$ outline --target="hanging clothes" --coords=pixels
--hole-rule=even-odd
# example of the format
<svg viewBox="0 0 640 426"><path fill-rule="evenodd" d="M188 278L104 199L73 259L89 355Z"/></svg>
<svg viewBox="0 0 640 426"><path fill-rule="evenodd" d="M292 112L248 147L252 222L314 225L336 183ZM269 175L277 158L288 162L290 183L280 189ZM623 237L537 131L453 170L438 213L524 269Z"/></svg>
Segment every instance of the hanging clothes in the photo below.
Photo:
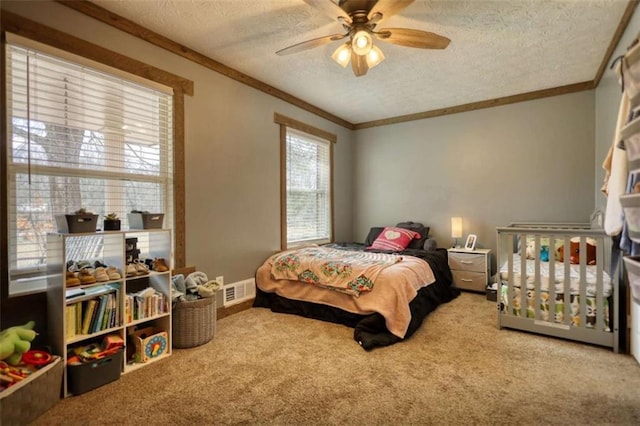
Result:
<svg viewBox="0 0 640 426"><path fill-rule="evenodd" d="M623 211L619 200L619 196L625 194L628 176L626 151L620 145L620 131L627 122L630 110L630 102L625 93L622 94L617 122L613 140L610 150L611 156L608 155L603 164L603 168L607 171L603 188L607 198L604 226L605 232L610 236L619 235L622 231L624 223Z"/></svg>

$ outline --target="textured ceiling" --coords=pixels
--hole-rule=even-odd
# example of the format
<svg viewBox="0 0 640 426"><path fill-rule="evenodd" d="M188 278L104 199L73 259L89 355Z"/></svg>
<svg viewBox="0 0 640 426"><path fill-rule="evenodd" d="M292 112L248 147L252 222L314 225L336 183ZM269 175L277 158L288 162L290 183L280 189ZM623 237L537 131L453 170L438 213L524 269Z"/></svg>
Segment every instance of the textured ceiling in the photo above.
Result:
<svg viewBox="0 0 640 426"><path fill-rule="evenodd" d="M340 24L300 0L91 0L96 4L190 48L223 64L305 101L354 124L417 113L593 80L625 11L627 0L500 0L496 1L418 0L396 15L384 20L376 29L404 27L437 33L452 40L446 50L424 50L377 42L387 59L362 77L355 77L350 67L343 69L329 58L340 41L291 55L279 56L274 52L290 45L314 38L343 32Z"/></svg>

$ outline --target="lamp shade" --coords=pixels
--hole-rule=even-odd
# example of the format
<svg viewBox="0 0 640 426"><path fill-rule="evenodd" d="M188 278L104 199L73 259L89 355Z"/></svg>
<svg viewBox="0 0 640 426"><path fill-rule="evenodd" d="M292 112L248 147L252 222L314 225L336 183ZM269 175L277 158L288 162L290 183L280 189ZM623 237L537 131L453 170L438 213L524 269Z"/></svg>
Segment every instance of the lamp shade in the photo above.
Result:
<svg viewBox="0 0 640 426"><path fill-rule="evenodd" d="M385 58L383 53L375 44L366 56L366 60L367 64L370 69L374 67L384 60Z"/></svg>
<svg viewBox="0 0 640 426"><path fill-rule="evenodd" d="M345 43L337 48L332 55L332 59L343 67L343 68L347 66L350 60L351 56L351 49L349 43Z"/></svg>
<svg viewBox="0 0 640 426"><path fill-rule="evenodd" d="M460 217L452 217L451 220L451 234L452 238L461 238L462 236L462 218Z"/></svg>
<svg viewBox="0 0 640 426"><path fill-rule="evenodd" d="M358 30L354 35L352 41L352 48L355 53L362 56L367 55L372 48L373 44L373 41L370 34L364 30Z"/></svg>

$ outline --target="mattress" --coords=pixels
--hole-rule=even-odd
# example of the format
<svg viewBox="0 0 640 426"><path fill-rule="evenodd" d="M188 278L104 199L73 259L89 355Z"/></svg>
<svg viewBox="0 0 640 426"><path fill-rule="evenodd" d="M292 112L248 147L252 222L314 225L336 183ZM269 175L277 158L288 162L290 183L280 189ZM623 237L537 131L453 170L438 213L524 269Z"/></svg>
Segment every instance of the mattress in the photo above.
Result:
<svg viewBox="0 0 640 426"><path fill-rule="evenodd" d="M507 280L512 282L515 288L519 288L521 281L521 255L513 253L513 268L514 280L509 280L508 266L507 261L501 268L500 273L502 280ZM596 265L587 265L585 274L586 278L586 295L589 297L596 297L596 292L597 274ZM570 264L570 295L580 295L580 265ZM564 294L565 268L564 263L560 262L555 262L555 294ZM526 277L527 289L531 290L535 290L535 264L536 260L526 259ZM540 289L543 293L549 291L549 262L540 262ZM603 270L603 297L606 298L610 296L612 292L612 281L610 276Z"/></svg>

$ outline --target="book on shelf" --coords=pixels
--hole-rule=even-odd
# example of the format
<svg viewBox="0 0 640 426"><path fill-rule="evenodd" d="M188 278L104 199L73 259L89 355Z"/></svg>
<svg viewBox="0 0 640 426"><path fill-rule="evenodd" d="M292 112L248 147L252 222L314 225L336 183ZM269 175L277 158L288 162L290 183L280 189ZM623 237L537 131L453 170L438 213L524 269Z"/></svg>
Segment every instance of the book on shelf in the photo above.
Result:
<svg viewBox="0 0 640 426"><path fill-rule="evenodd" d="M133 321L132 305L132 298L131 296L127 294L125 298L125 305L124 309L125 323L129 323Z"/></svg>
<svg viewBox="0 0 640 426"><path fill-rule="evenodd" d="M65 308L65 329L66 339L70 339L76 336L76 308L77 310L76 303L72 305L67 305Z"/></svg>
<svg viewBox="0 0 640 426"><path fill-rule="evenodd" d="M66 303L69 304L74 303L80 301L86 301L111 292L120 288L118 284L103 284L101 285L96 285L91 287L87 287L83 288L81 293L73 293L72 292L73 296L69 296L69 292L75 289L66 290L67 295L66 298Z"/></svg>
<svg viewBox="0 0 640 426"><path fill-rule="evenodd" d="M82 325L82 331L81 329L82 334L89 334L90 327L92 318L96 312L97 299L89 299L86 303Z"/></svg>
<svg viewBox="0 0 640 426"><path fill-rule="evenodd" d="M113 312L111 320L111 327L115 327L119 325L121 320L120 315L120 288L118 287L115 292L114 294L113 307Z"/></svg>
<svg viewBox="0 0 640 426"><path fill-rule="evenodd" d="M119 312L120 305L119 300L119 292L116 292L114 297L113 304L113 308L111 318L111 327L115 327L119 325L120 321Z"/></svg>
<svg viewBox="0 0 640 426"><path fill-rule="evenodd" d="M85 294L85 292L83 288L79 288L75 287L76 288L72 288L66 289L65 293L66 299L68 299L83 295Z"/></svg>
<svg viewBox="0 0 640 426"><path fill-rule="evenodd" d="M156 316L168 312L168 298L162 293L152 288L147 288L141 292L128 294L126 300L125 307L132 317L133 320L137 320Z"/></svg>
<svg viewBox="0 0 640 426"><path fill-rule="evenodd" d="M83 309L84 305L82 302L78 302L74 304L76 307L75 314L76 312L75 325L75 330L76 334L81 334L82 330L83 313Z"/></svg>
<svg viewBox="0 0 640 426"><path fill-rule="evenodd" d="M115 297L115 293L110 293L105 297L107 297L106 306L104 314L102 321L101 328L102 330L113 327L112 323L113 319L113 315L115 307L114 305Z"/></svg>
<svg viewBox="0 0 640 426"><path fill-rule="evenodd" d="M102 328L102 323L106 307L106 303L109 295L101 295L98 299L98 303L97 312L95 317L92 322L91 333L99 332Z"/></svg>

